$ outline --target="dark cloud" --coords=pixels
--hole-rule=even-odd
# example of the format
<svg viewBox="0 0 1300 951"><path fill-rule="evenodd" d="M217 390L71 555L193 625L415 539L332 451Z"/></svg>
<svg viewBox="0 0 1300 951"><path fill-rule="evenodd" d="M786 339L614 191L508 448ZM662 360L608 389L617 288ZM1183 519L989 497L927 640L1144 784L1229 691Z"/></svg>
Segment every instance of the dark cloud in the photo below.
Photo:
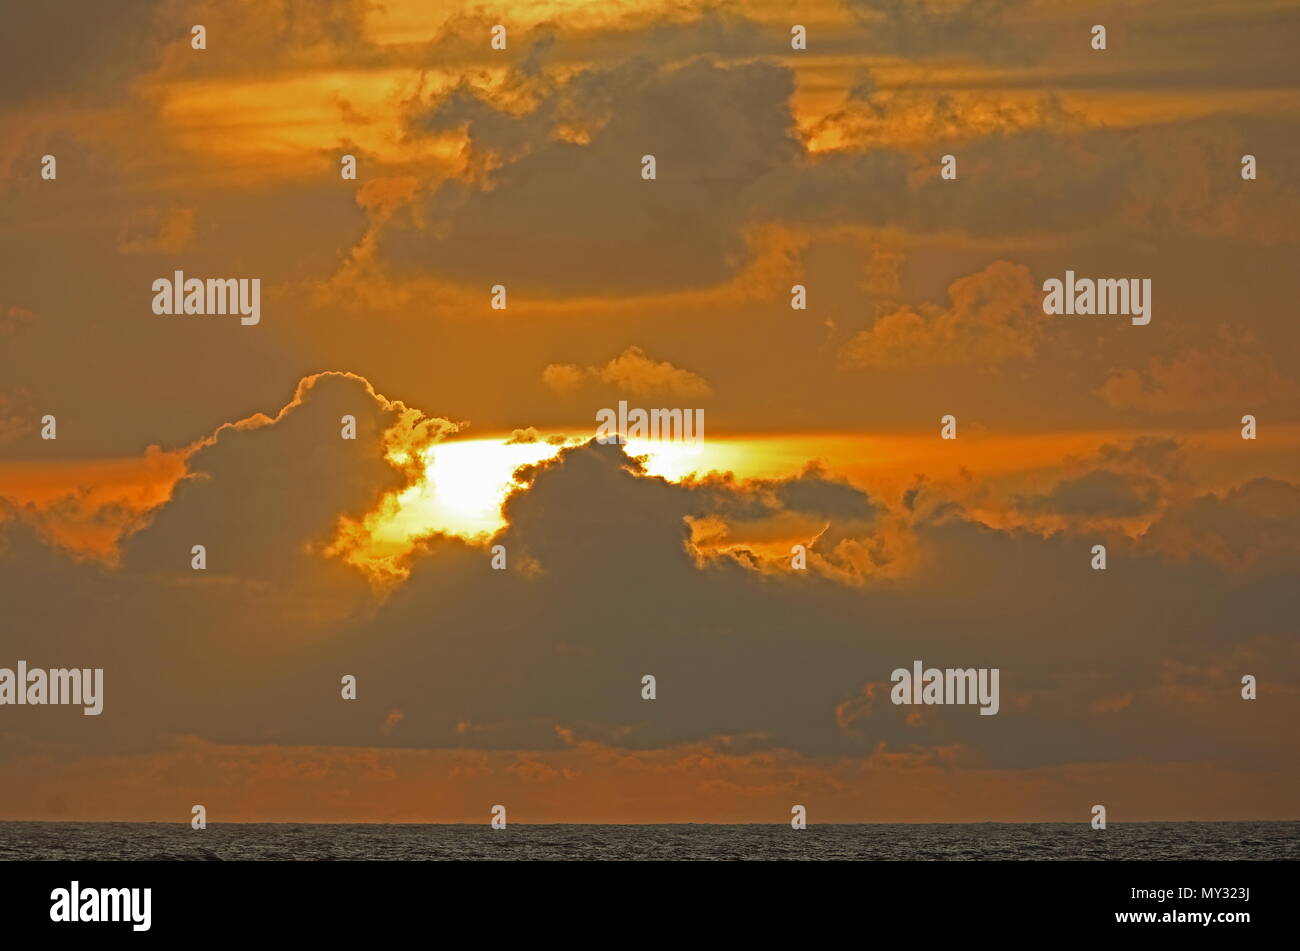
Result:
<svg viewBox="0 0 1300 951"><path fill-rule="evenodd" d="M160 59L160 39L172 32L178 39L185 28L172 26L170 32L160 15L169 5L166 0L123 0L111 4L83 2L79 0L50 0L46 2L8 4L4 16L4 29L0 31L0 110L43 100L74 99L79 106L108 104L128 96L133 81L151 70Z"/></svg>
<svg viewBox="0 0 1300 951"><path fill-rule="evenodd" d="M700 511L692 514L718 514L729 520L743 521L765 518L781 512L791 512L823 518L867 524L876 516L877 506L862 490L829 472L822 465L813 463L796 476L783 479L737 481L729 474L714 474L686 481L685 486L699 499Z"/></svg>
<svg viewBox="0 0 1300 951"><path fill-rule="evenodd" d="M1147 531L1142 540L1144 546L1173 558L1210 561L1233 571L1254 569L1287 572L1300 568L1300 487L1276 479L1260 478L1250 480L1223 493L1199 495L1172 507Z"/></svg>
<svg viewBox="0 0 1300 951"><path fill-rule="evenodd" d="M351 569L324 556L315 542L339 515L374 497L366 482L384 470L375 438L385 414L363 412L362 439L345 448L333 427L336 414L367 398L350 380L325 378L275 424L226 430L194 462L203 473L130 542L123 569L66 562L11 521L6 524L4 592L16 633L8 648L33 663L101 664L108 669L108 714L94 724L25 715L19 727L96 746L153 743L162 732L194 734L218 742L555 749L567 743L555 729L628 749L656 748L718 736L745 735L755 749L790 749L813 755L864 755L882 744L900 750L958 743L974 761L1010 768L1096 759L1198 758L1215 755L1228 727L1187 729L1189 715L1161 697L1167 664L1208 671L1244 645L1266 660L1272 682L1295 684L1300 676L1275 624L1297 608L1295 531L1277 511L1300 497L1295 485L1250 483L1223 499L1199 498L1136 544L1115 537L1106 573L1089 568L1091 536L998 531L970 520L958 507L931 506L911 523L922 557L916 571L898 580L849 585L826 574L693 549L687 519L741 509L729 494L829 516L851 515L867 537L879 512L860 494L818 470L756 486L719 481L679 486L648 475L618 447L588 443L525 472L529 486L509 498L509 527L493 541L507 548L511 569L492 571L487 550L447 537L430 538L414 559L409 579L378 602ZM837 717L837 709L915 658L935 666L988 666L1002 669L1002 713L983 719L971 709L933 708L917 723L888 703ZM1235 529L1258 569L1249 578L1192 548L1173 558L1183 539L1169 525L1222 539L1251 510L1256 518ZM197 530L213 541L207 574L188 571L188 544ZM1231 707L1238 677L1232 670L1209 677L1206 688ZM346 704L337 697L342 674L358 676L360 700ZM1260 735L1233 754L1247 758L1286 741ZM1140 698L1106 718L1090 711L1128 693ZM639 700L640 677L658 677L659 700Z"/></svg>
<svg viewBox="0 0 1300 951"><path fill-rule="evenodd" d="M1048 494L1022 499L1022 506L1031 513L1048 513L1069 516L1126 518L1153 512L1159 498L1158 486L1152 481L1141 483L1118 473L1102 470L1095 470L1079 477L1061 481Z"/></svg>
<svg viewBox="0 0 1300 951"><path fill-rule="evenodd" d="M592 67L560 86L532 110L518 115L497 107L468 87L459 87L411 119L424 132L464 126L474 155L499 157L507 163L491 174L491 189L451 180L434 191L419 211L426 228L394 225L383 236L380 249L399 270L449 273L485 287L501 279L525 288L650 290L661 286L703 286L718 282L741 265L746 250L740 227L748 220L758 184L775 169L793 165L800 152L787 102L793 87L790 72L762 62L726 67L702 59L666 69L640 57L612 67ZM587 145L555 138L556 125L571 118L593 127ZM657 180L642 180L642 156L655 156Z"/></svg>
<svg viewBox="0 0 1300 951"><path fill-rule="evenodd" d="M1004 56L1013 50L1021 55L1032 47L1007 20L1007 15L1022 12L1030 6L1027 0L845 0L845 5L861 20L873 39L872 48L912 57L956 52L970 58Z"/></svg>
<svg viewBox="0 0 1300 951"><path fill-rule="evenodd" d="M645 292L716 285L733 277L753 258L746 231L762 223L802 228L853 226L935 235L961 233L992 241L1066 232L1094 241L1104 234L1220 236L1250 244L1296 240L1300 196L1282 179L1260 180L1242 189L1236 159L1264 136L1285 156L1294 153L1295 130L1219 118L1131 128L1089 126L1049 94L1029 112L980 108L975 119L940 95L930 97L926 119L914 114L925 98L881 105L873 88L857 95L881 130L870 147L809 154L799 142L791 107L795 73L772 60L728 64L708 57L681 63L634 57L620 63L589 66L561 79L520 71L492 94L466 81L413 111L409 121L414 134L464 130L473 177L438 184L412 213L395 217L380 233L380 255L400 276L429 275L485 287L498 282L545 294ZM930 130L929 140L957 139L960 184L938 178L938 154L921 159L914 145L891 145L890 122L910 129L919 121ZM642 181L639 162L646 153L657 157L657 181ZM852 129L851 109L823 121Z"/></svg>
<svg viewBox="0 0 1300 951"><path fill-rule="evenodd" d="M200 543L207 549L208 577L230 577L269 583L301 568L303 545L321 551L333 540L340 516L359 517L376 506L382 494L406 485L406 475L385 460L384 433L403 418L397 408L380 404L361 380L341 375L323 375L303 382L297 404L284 409L274 424L266 417L223 428L188 457L188 474L175 488L171 502L158 512L148 529L127 540L123 559L129 572L153 572L193 579L190 549ZM355 418L356 439L342 439L344 415ZM450 432L450 424L436 424Z"/></svg>

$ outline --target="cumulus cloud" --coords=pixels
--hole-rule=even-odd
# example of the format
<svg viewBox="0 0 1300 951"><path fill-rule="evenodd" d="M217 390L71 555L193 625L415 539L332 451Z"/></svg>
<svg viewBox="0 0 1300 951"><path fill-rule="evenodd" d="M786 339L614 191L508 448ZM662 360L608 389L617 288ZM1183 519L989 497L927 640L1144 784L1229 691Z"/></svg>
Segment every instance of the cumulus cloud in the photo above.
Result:
<svg viewBox="0 0 1300 951"><path fill-rule="evenodd" d="M1171 501L1184 497L1192 491L1180 445L1175 439L1144 436L1125 444L1105 443L1091 457L1063 459L1063 467L1068 474L1044 493L1020 496L1016 501L1017 508L1026 514L1057 516L1077 521L1080 526L1107 520L1123 520L1156 515Z"/></svg>
<svg viewBox="0 0 1300 951"><path fill-rule="evenodd" d="M1097 392L1110 407L1158 413L1197 411L1213 405L1236 405L1244 412L1272 405L1280 401L1294 401L1300 393L1295 380L1282 374L1269 355L1229 342L1227 346L1213 349L1189 349L1171 357L1154 356L1142 369L1131 368L1118 371L1108 377Z"/></svg>
<svg viewBox="0 0 1300 951"><path fill-rule="evenodd" d="M1143 545L1177 560L1207 560L1236 572L1272 564L1272 571L1294 572L1300 565L1300 486L1274 479L1255 479L1225 491L1197 496L1171 508L1142 538Z"/></svg>
<svg viewBox="0 0 1300 951"><path fill-rule="evenodd" d="M1048 494L1025 499L1025 507L1032 512L1047 512L1069 516L1094 517L1104 516L1129 517L1150 513L1158 502L1158 488L1153 482L1137 483L1121 474L1105 470L1094 470L1083 475L1059 482Z"/></svg>
<svg viewBox="0 0 1300 951"><path fill-rule="evenodd" d="M907 307L878 317L872 327L853 337L841 350L842 363L856 367L915 366L949 366L970 363L993 363L1032 356L1041 331L1042 318L1027 267L998 260L979 273L956 280L949 288L950 305L923 304L918 310Z"/></svg>
<svg viewBox="0 0 1300 951"><path fill-rule="evenodd" d="M996 768L1040 766L1082 758L1151 757L1172 736L1182 737L1171 759L1211 755L1215 731L1190 744L1176 706L1155 693L1095 724L1077 711L1130 690L1155 689L1159 657L1198 667L1245 640L1276 665L1274 677L1293 680L1270 620L1295 608L1296 533L1284 521L1299 495L1292 484L1249 484L1221 499L1205 495L1170 513L1140 542L1116 541L1105 586L1087 566L1091 534L1042 535L982 526L957 506L918 506L903 514L818 466L789 479L744 481L718 476L675 484L650 475L619 446L581 445L528 469L504 508L509 525L491 541L537 570L492 571L485 549L450 537L430 537L412 554L408 579L379 597L350 566L320 550L338 516L359 511L408 478L385 460L394 430L435 436L447 426L375 395L354 377L327 375L310 382L281 414L236 424L199 443L175 496L130 538L118 567L69 561L17 522L6 522L2 584L14 617L42 616L41 625L18 625L8 647L31 662L68 656L108 669L110 727L92 729L75 718L23 718L14 728L103 750L156 746L160 731L201 736L212 742L560 750L577 741L644 751L744 734L751 749L791 749L808 756L864 756L881 747L902 752L960 745L963 757ZM841 544L872 545L901 518L918 554L905 574L854 585L815 558L804 573L738 547L697 548L690 521L710 518L738 526L784 516L841 527ZM990 724L948 709L912 718L891 707L845 713L842 705L916 656L933 663L1002 667L1006 712ZM1147 445L1104 451L1115 470L1163 458L1162 447ZM636 687L646 671L658 676L663 701L646 707ZM358 415L358 441L339 440L337 424L344 410ZM340 703L336 686L344 672L358 677L358 701ZM190 544L208 544L208 572L190 570ZM1259 569L1244 585L1238 563L1244 558Z"/></svg>
<svg viewBox="0 0 1300 951"><path fill-rule="evenodd" d="M601 383L635 396L658 396L699 397L712 395L712 391L707 382L697 374L677 367L667 361L654 361L640 347L631 346L602 366L582 368L571 364L550 364L543 370L542 379L546 386L560 393L572 392L586 382Z"/></svg>
<svg viewBox="0 0 1300 951"><path fill-rule="evenodd" d="M536 443L544 441L552 445L562 445L567 441L567 437L558 433L550 436L545 436L534 427L527 427L513 430L510 437L506 442L507 445Z"/></svg>
<svg viewBox="0 0 1300 951"><path fill-rule="evenodd" d="M186 477L178 484L168 505L156 513L148 530L126 540L124 559L129 570L190 577L191 546L205 545L209 575L267 581L301 565L296 553L306 545L321 551L332 540L340 516L358 517L375 507L382 495L406 486L411 475L386 460L391 432L400 426L403 433L429 433L419 439L424 444L456 429L450 422L417 417L377 395L364 380L347 374L321 374L302 380L294 399L274 417L257 415L219 429L188 452ZM341 438L345 414L356 419L356 440Z"/></svg>
<svg viewBox="0 0 1300 951"><path fill-rule="evenodd" d="M448 181L432 192L415 217L396 216L380 238L380 251L393 267L407 272L431 267L481 281L506 272L520 285L596 292L714 284L736 271L746 251L741 228L749 219L753 193L770 172L791 166L801 153L788 103L793 86L790 71L762 61L727 66L704 59L673 66L637 57L610 65L600 64L538 88L536 106L521 113L464 84L446 93L412 117L413 128L426 134L461 127L487 182ZM656 156L657 180L641 179L642 156ZM582 135L557 135L557 127L580 127Z"/></svg>

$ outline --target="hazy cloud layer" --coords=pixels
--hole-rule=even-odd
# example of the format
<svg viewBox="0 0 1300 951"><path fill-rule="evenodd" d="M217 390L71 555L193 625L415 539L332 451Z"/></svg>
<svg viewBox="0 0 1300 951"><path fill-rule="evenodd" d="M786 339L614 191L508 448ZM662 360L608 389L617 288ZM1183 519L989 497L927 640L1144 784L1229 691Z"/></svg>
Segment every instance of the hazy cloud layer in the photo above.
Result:
<svg viewBox="0 0 1300 951"><path fill-rule="evenodd" d="M475 822L488 789L518 790L540 818L642 819L757 818L813 789L844 818L1073 818L1079 802L1122 796L1154 817L1294 816L1300 491L1300 270L1300 130L1294 62L1300 12L1271 2L1040 3L1033 0L825 0L800 9L809 49L790 49L790 10L697 3L488 10L403 0L18 4L0 36L0 602L6 606L1 662L106 667L106 713L7 706L0 722L0 817L182 815L202 795L249 819L282 814L309 787L326 818L422 816L413 785ZM494 539L429 534L411 498L445 502L423 454L453 436L563 453L524 470ZM725 470L667 481L617 447L585 443L595 412L621 398L703 407ZM1002 711L891 705L888 674L913 662L1002 669ZM1078 276L1152 280L1152 323L1042 314L1043 281ZM152 314L153 281L185 276L260 279L262 322ZM502 475L469 470L455 488L474 494ZM1261 701L1238 699L1243 674L1260 677ZM359 677L358 701L339 699L340 677ZM510 569L492 570L489 543L505 545ZM644 674L658 677L659 700L639 699ZM489 29L506 23L509 49L492 50ZM1108 26L1108 50L1088 47L1097 21ZM945 415L958 418L958 440L938 439ZM1107 571L1089 568L1095 544L1107 545ZM191 25L207 27L207 50L190 48ZM1257 417L1258 440L1239 438L1244 415Z"/></svg>

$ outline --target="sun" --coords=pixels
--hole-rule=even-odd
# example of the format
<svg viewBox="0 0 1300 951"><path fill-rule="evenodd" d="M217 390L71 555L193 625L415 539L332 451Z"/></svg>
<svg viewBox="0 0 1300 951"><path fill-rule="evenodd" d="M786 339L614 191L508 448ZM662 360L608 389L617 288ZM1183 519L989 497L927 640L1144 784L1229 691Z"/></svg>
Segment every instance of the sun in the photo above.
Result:
<svg viewBox="0 0 1300 951"><path fill-rule="evenodd" d="M556 456L562 447L545 441L522 442L485 438L440 442L424 450L425 477L423 481L409 488L398 497L399 506L385 533L413 538L439 531L471 539L496 533L504 524L501 507L507 495L517 484L514 474L520 467L537 463Z"/></svg>

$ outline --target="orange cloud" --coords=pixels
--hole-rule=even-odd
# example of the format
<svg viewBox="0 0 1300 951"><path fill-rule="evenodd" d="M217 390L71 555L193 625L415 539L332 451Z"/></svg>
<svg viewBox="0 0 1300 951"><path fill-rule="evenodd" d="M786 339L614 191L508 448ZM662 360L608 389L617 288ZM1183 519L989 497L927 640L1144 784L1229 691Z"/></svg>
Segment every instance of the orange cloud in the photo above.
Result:
<svg viewBox="0 0 1300 951"><path fill-rule="evenodd" d="M1109 406L1162 413L1199 410L1207 405L1224 404L1239 406L1241 413L1248 413L1283 400L1294 400L1300 393L1295 381L1283 375L1267 355L1248 351L1229 342L1229 348L1191 349L1170 358L1156 356L1142 369L1126 369L1109 376L1097 392Z"/></svg>
<svg viewBox="0 0 1300 951"><path fill-rule="evenodd" d="M185 249L191 242L195 234L195 214L192 208L172 208L164 212L156 209L147 209L132 216L123 226L118 235L117 248L121 253L131 255L174 254Z"/></svg>
<svg viewBox="0 0 1300 951"><path fill-rule="evenodd" d="M92 556L110 563L116 559L121 538L145 524L150 512L169 501L176 483L186 475L185 454L150 447L141 459L49 462L0 462L0 501L9 503L12 513L33 523L47 540L76 554Z"/></svg>
<svg viewBox="0 0 1300 951"><path fill-rule="evenodd" d="M676 367L668 361L653 361L638 347L632 346L602 366L583 369L572 364L550 364L543 370L543 382L549 387L559 392L569 392L580 386L584 380L598 381L635 396L656 396L697 397L711 395L712 391L707 382L695 373Z"/></svg>
<svg viewBox="0 0 1300 951"><path fill-rule="evenodd" d="M846 344L840 355L844 365L858 367L907 366L951 366L974 363L994 363L1032 356L1043 322L1027 267L998 260L979 273L956 280L949 288L950 305L946 308L928 304L917 310L906 307L878 318L871 328L860 333Z"/></svg>

